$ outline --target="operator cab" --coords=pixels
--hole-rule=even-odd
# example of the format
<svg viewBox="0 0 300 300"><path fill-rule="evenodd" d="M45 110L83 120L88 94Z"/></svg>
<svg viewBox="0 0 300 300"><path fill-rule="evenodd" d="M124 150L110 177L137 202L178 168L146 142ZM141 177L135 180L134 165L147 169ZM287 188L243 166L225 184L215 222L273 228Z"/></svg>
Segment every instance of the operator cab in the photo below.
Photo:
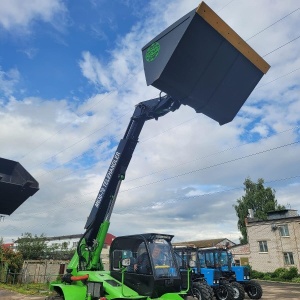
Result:
<svg viewBox="0 0 300 300"><path fill-rule="evenodd" d="M148 296L152 298L157 298L166 293L181 292L181 280L180 275L173 250L171 245L172 235L156 234L147 234L124 236L115 238L110 248L110 275L119 281L122 281L122 273L124 273L124 284L137 292L141 295Z"/></svg>
<svg viewBox="0 0 300 300"><path fill-rule="evenodd" d="M231 271L232 255L228 250L221 248L217 248L215 249L208 249L200 250L198 253L204 257L206 265L209 267L219 269L223 271Z"/></svg>

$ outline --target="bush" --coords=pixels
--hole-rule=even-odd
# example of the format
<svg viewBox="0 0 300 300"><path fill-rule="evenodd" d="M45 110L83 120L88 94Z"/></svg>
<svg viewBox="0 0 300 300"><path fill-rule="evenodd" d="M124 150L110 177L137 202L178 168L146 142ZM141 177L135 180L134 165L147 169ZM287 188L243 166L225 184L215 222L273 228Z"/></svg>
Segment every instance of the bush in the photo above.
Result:
<svg viewBox="0 0 300 300"><path fill-rule="evenodd" d="M278 268L272 273L271 277L274 278L281 278L283 273L287 270L284 268Z"/></svg>
<svg viewBox="0 0 300 300"><path fill-rule="evenodd" d="M300 277L298 274L298 277L292 279L292 282L296 283L300 283Z"/></svg>
<svg viewBox="0 0 300 300"><path fill-rule="evenodd" d="M264 273L262 272L257 271L253 270L252 270L251 274L251 278L256 279L263 279L264 277Z"/></svg>
<svg viewBox="0 0 300 300"><path fill-rule="evenodd" d="M276 269L273 273L265 273L253 270L251 273L251 278L254 279L259 279L277 281L287 281L300 282L300 275L298 275L298 269L295 267L288 268L290 269L280 268Z"/></svg>
<svg viewBox="0 0 300 300"><path fill-rule="evenodd" d="M285 269L285 272L282 273L281 278L287 280L291 280L296 277L298 276L298 271L296 267L292 267L289 269Z"/></svg>

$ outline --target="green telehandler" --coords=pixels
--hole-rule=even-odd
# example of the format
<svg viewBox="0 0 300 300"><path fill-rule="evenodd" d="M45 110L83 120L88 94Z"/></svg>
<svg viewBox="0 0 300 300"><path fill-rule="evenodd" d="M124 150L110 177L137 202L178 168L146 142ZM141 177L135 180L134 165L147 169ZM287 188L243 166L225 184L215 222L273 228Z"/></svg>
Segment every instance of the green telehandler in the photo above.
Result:
<svg viewBox="0 0 300 300"><path fill-rule="evenodd" d="M113 209L121 183L125 178L125 174L138 141L139 135L146 121L159 118L178 109L182 105L187 105L215 120L221 125L228 123L234 118L256 85L269 68L269 65L203 2L199 6L170 26L142 48L143 60L147 84L155 87L161 91L159 97L141 102L137 104L124 135L118 146L86 223L85 232L80 240L76 251L67 268L67 273L59 280L50 283L50 290L56 293L47 300L73 300L149 299L179 300L188 296L189 285L183 290L180 274L171 244L172 235L156 233L124 236L115 238L110 248L110 268L105 272L100 256L108 230ZM156 265L151 253L154 244L162 249L162 264ZM138 266L140 254L148 259L144 266ZM196 293L191 295L200 299L201 293Z"/></svg>

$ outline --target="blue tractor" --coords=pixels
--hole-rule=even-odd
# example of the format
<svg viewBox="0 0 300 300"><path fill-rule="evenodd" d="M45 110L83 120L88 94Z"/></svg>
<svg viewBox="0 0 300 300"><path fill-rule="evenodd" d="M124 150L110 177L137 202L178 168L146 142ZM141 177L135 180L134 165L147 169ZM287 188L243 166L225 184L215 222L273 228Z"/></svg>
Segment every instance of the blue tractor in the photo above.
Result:
<svg viewBox="0 0 300 300"><path fill-rule="evenodd" d="M235 291L229 282L222 278L222 274L220 270L213 268L209 268L205 265L201 255L195 247L191 246L174 246L174 250L177 256L177 262L180 268L182 278L188 277L183 275L183 274L187 268L191 268L191 275L189 276L191 281L190 287L191 289L191 293L197 289L199 285L205 285L209 291L211 299L215 296L219 300L231 300L235 299Z"/></svg>
<svg viewBox="0 0 300 300"><path fill-rule="evenodd" d="M236 266L233 264L232 253L228 249L224 248L210 248L208 249L199 249L198 251L202 258L206 263L208 267L213 268L221 272L223 278L233 286L236 295L235 299L243 300L246 292L250 299L261 299L263 293L261 285L256 281L251 279L250 274L250 269L246 266Z"/></svg>

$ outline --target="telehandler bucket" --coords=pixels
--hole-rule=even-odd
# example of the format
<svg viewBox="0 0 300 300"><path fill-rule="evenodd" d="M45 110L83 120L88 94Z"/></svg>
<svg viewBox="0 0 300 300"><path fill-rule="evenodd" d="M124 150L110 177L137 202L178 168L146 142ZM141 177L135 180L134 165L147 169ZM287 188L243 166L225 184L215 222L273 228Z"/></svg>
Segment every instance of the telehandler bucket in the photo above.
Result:
<svg viewBox="0 0 300 300"><path fill-rule="evenodd" d="M211 9L203 1L196 9L187 14L165 30L143 47L143 61L147 85L152 85L177 100L182 104L187 105L217 121L222 125L232 121L263 75L267 72L270 67L260 56Z"/></svg>
<svg viewBox="0 0 300 300"><path fill-rule="evenodd" d="M13 213L17 208L31 196L35 194L39 189L39 185L37 181L30 175L20 163L8 159L0 158L0 214L9 215Z"/></svg>

